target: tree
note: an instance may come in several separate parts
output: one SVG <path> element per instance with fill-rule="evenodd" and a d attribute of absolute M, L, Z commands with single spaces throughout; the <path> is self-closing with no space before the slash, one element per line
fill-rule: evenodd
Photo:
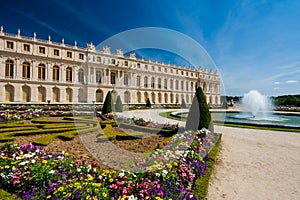
<path fill-rule="evenodd" d="M 202 128 L 206 128 L 212 131 L 213 131 L 213 125 L 209 125 L 211 124 L 211 114 L 209 110 L 208 104 L 207 104 L 205 95 L 200 87 L 199 86 L 196 90 L 191 107 L 190 107 L 185 129 L 188 130 L 194 130 L 194 131 L 202 129 Z"/>
<path fill-rule="evenodd" d="M 115 108 L 116 112 L 123 112 L 123 106 L 120 96 L 118 95 L 116 102 Z"/>
<path fill-rule="evenodd" d="M 186 104 L 184 99 L 182 99 L 181 104 L 181 108 L 187 108 Z"/>
<path fill-rule="evenodd" d="M 146 105 L 147 108 L 151 108 L 151 103 L 149 98 L 147 98 Z"/>
<path fill-rule="evenodd" d="M 102 114 L 105 114 L 110 113 L 114 110 L 113 109 L 114 106 L 111 92 L 109 91 L 106 96 L 103 106 L 102 110 Z"/>

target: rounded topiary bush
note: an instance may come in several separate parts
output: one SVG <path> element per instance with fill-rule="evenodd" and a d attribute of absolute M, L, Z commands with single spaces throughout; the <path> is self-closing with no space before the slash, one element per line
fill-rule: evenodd
<path fill-rule="evenodd" d="M 190 107 L 188 116 L 185 129 L 188 130 L 200 130 L 203 128 L 209 129 L 213 132 L 213 125 L 209 125 L 211 124 L 211 114 L 209 110 L 208 104 L 207 104 L 205 95 L 202 90 L 200 86 L 196 90 L 191 107 Z"/>
<path fill-rule="evenodd" d="M 115 110 L 117 112 L 123 112 L 123 105 L 120 97 L 119 94 L 116 101 Z"/>

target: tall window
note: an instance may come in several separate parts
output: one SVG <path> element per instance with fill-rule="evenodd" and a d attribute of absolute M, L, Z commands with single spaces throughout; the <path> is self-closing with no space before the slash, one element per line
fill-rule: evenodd
<path fill-rule="evenodd" d="M 161 78 L 158 78 L 158 88 L 161 89 Z"/>
<path fill-rule="evenodd" d="M 151 79 L 151 88 L 155 88 L 155 78 L 153 76 Z"/>
<path fill-rule="evenodd" d="M 53 75 L 52 73 L 53 77 L 53 81 L 59 81 L 59 67 L 58 66 L 54 66 L 53 69 Z"/>
<path fill-rule="evenodd" d="M 14 62 L 11 60 L 6 60 L 5 63 L 5 76 L 8 77 L 13 77 L 14 75 Z"/>
<path fill-rule="evenodd" d="M 184 81 L 181 81 L 181 90 L 184 90 Z"/>
<path fill-rule="evenodd" d="M 72 58 L 72 52 L 68 51 L 67 52 L 67 58 Z"/>
<path fill-rule="evenodd" d="M 96 71 L 96 82 L 98 83 L 102 83 L 101 72 L 102 71 Z"/>
<path fill-rule="evenodd" d="M 84 83 L 84 73 L 82 69 L 79 69 L 78 74 L 78 82 L 83 83 Z"/>
<path fill-rule="evenodd" d="M 124 85 L 128 86 L 128 74 L 124 74 Z"/>
<path fill-rule="evenodd" d="M 46 74 L 46 68 L 44 64 L 39 64 L 38 67 L 38 79 L 41 80 L 45 80 Z"/>
<path fill-rule="evenodd" d="M 79 59 L 82 60 L 84 60 L 84 54 L 80 53 L 79 55 Z"/>
<path fill-rule="evenodd" d="M 137 76 L 137 87 L 140 87 L 141 86 L 140 77 L 141 76 Z"/>
<path fill-rule="evenodd" d="M 189 89 L 188 86 L 189 86 L 187 81 L 186 83 L 186 91 L 190 90 Z"/>
<path fill-rule="evenodd" d="M 171 79 L 170 82 L 170 89 L 173 90 L 173 79 Z"/>
<path fill-rule="evenodd" d="M 164 79 L 164 89 L 167 89 L 167 79 Z"/>
<path fill-rule="evenodd" d="M 25 79 L 29 79 L 30 77 L 30 63 L 28 62 L 24 62 L 22 65 L 22 78 Z"/>
<path fill-rule="evenodd" d="M 148 88 L 148 77 L 146 75 L 144 78 L 144 87 L 147 88 Z"/>
<path fill-rule="evenodd" d="M 129 91 L 125 91 L 124 94 L 124 99 L 125 103 L 128 103 L 126 104 L 130 103 L 131 99 L 130 98 L 130 92 Z"/>
<path fill-rule="evenodd" d="M 179 82 L 180 81 L 176 80 L 176 84 L 175 85 L 177 91 L 179 88 Z"/>
<path fill-rule="evenodd" d="M 72 68 L 71 67 L 67 67 L 66 70 L 66 81 L 68 82 L 72 82 Z"/>
<path fill-rule="evenodd" d="M 71 88 L 67 88 L 66 91 L 66 102 L 72 102 L 73 98 L 72 100 L 73 94 L 73 92 Z"/>
<path fill-rule="evenodd" d="M 116 84 L 116 73 L 115 72 L 111 72 L 111 84 Z"/>

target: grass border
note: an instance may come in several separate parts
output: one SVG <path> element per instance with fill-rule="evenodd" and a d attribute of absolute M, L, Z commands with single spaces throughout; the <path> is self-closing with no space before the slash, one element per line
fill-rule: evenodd
<path fill-rule="evenodd" d="M 218 155 L 221 142 L 222 134 L 220 134 L 216 143 L 209 153 L 210 159 L 209 157 L 208 165 L 209 169 L 205 172 L 204 176 L 201 176 L 195 180 L 192 186 L 192 194 L 196 195 L 200 200 L 206 199 L 207 194 L 212 173 L 213 172 L 217 156 Z"/>

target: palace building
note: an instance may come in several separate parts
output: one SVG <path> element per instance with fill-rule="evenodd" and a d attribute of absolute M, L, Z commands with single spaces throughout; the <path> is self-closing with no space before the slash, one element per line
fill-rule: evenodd
<path fill-rule="evenodd" d="M 51 41 L 50 35 L 48 40 L 42 40 L 37 38 L 35 32 L 33 37 L 22 36 L 19 29 L 17 34 L 5 33 L 1 26 L 0 35 L 0 87 L 2 91 L 0 93 L 0 103 L 31 104 L 42 104 L 49 103 L 53 104 L 90 103 L 100 104 L 104 102 L 104 99 L 108 91 L 112 91 L 114 101 L 119 94 L 124 104 L 144 104 L 149 97 L 151 103 L 160 104 L 180 104 L 183 98 L 187 104 L 191 104 L 195 92 L 195 88 L 199 86 L 203 89 L 209 104 L 216 105 L 220 105 L 220 78 L 217 71 L 199 68 L 198 70 L 141 59 L 137 59 L 133 52 L 128 56 L 124 56 L 123 51 L 118 49 L 116 53 L 111 53 L 109 47 L 103 47 L 103 51 L 97 51 L 95 47 L 92 43 L 88 44 L 86 48 L 77 46 L 76 42 L 72 45 L 65 44 L 63 39 L 61 43 Z"/>

